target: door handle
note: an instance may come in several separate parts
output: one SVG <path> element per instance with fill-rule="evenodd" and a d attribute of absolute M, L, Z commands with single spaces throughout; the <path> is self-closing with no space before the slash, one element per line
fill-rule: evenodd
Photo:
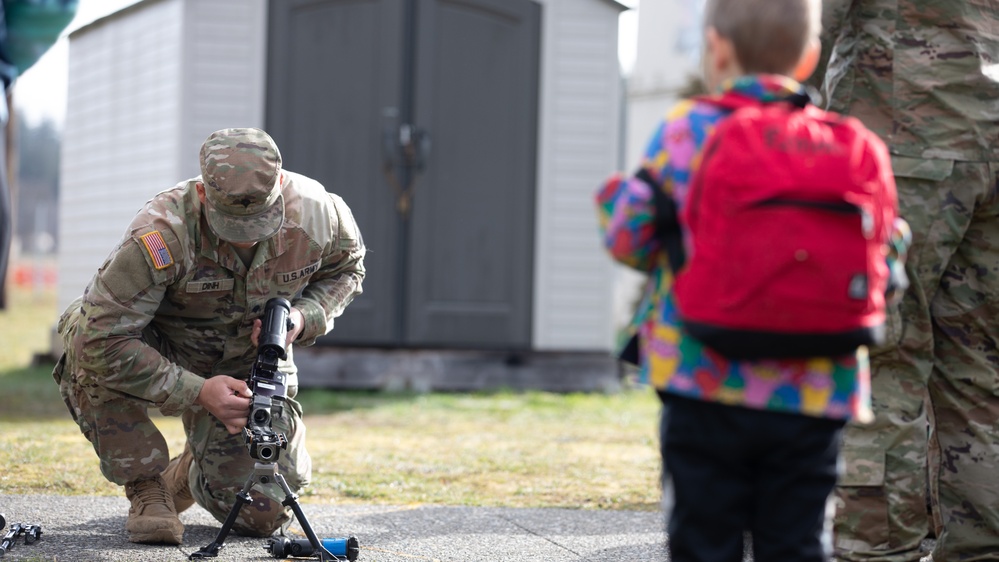
<path fill-rule="evenodd" d="M 424 171 L 428 163 L 431 147 L 430 134 L 425 130 L 408 123 L 396 125 L 397 112 L 395 108 L 386 108 L 382 113 L 388 122 L 382 131 L 383 171 L 389 184 L 396 196 L 397 211 L 406 218 L 410 210 L 413 192 L 417 175 Z M 400 177 L 405 178 L 400 182 Z"/>
<path fill-rule="evenodd" d="M 399 130 L 399 145 L 402 149 L 405 160 L 405 164 L 412 172 L 421 173 L 425 168 L 430 155 L 431 145 L 431 139 L 428 131 L 410 124 L 403 124 Z"/>

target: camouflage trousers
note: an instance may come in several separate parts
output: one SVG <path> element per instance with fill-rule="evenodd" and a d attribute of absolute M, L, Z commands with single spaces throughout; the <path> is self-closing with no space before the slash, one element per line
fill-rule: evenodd
<path fill-rule="evenodd" d="M 954 162 L 893 158 L 902 216 L 910 223 L 914 237 L 907 264 L 911 285 L 901 303 L 889 311 L 888 344 L 871 352 L 874 423 L 848 426 L 842 447 L 843 471 L 836 493 L 835 548 L 838 561 L 919 561 L 919 546 L 932 526 L 937 538 L 933 559 L 937 562 L 999 559 L 999 288 L 999 163 Z M 932 517 L 927 515 L 927 488 L 932 502 Z"/>
<path fill-rule="evenodd" d="M 170 456 L 165 439 L 148 414 L 149 403 L 114 391 L 79 383 L 89 376 L 77 368 L 72 345 L 68 345 L 53 373 L 67 407 L 86 438 L 91 442 L 99 459 L 102 473 L 110 481 L 120 485 L 135 480 L 156 476 L 166 469 Z M 222 523 L 236 502 L 236 496 L 252 477 L 257 461 L 251 457 L 242 434 L 231 435 L 220 421 L 200 406 L 193 406 L 181 414 L 187 443 L 193 454 L 188 480 L 194 500 Z M 281 414 L 272 419 L 272 430 L 286 435 L 289 442 L 286 450 L 282 450 L 276 468 L 296 494 L 308 485 L 311 475 L 311 460 L 304 446 L 305 432 L 300 404 L 293 399 L 298 387 L 291 387 Z M 232 529 L 236 533 L 249 536 L 268 536 L 290 524 L 294 515 L 291 509 L 282 505 L 286 494 L 274 483 L 265 485 L 257 484 L 249 491 L 252 501 L 241 508 Z M 60 321 L 59 330 L 64 339 L 75 330 L 79 307 L 71 307 Z"/>

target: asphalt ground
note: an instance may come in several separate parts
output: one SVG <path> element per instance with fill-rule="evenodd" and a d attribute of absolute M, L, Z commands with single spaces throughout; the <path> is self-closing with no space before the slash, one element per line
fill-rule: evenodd
<path fill-rule="evenodd" d="M 553 562 L 587 560 L 600 561 L 667 561 L 663 548 L 665 538 L 659 512 L 421 506 L 341 506 L 301 503 L 302 511 L 320 539 L 355 536 L 360 544 L 359 562 Z M 41 539 L 27 546 L 21 538 L 1 561 L 54 561 L 95 562 L 100 561 L 159 562 L 187 560 L 189 555 L 214 541 L 221 525 L 197 504 L 179 516 L 186 527 L 182 546 L 144 545 L 128 543 L 124 527 L 129 504 L 124 497 L 55 496 L 39 495 L 16 496 L 0 494 L 0 511 L 8 519 L 5 531 L 14 523 L 41 525 Z M 264 549 L 266 539 L 228 535 L 217 561 L 277 560 Z M 293 524 L 289 534 L 305 537 L 298 524 Z"/>
<path fill-rule="evenodd" d="M 422 506 L 338 506 L 302 503 L 303 513 L 320 539 L 355 536 L 361 545 L 357 562 L 547 562 L 576 561 L 625 562 L 670 562 L 664 551 L 665 538 L 660 512 Z M 41 539 L 27 546 L 21 538 L 0 561 L 145 562 L 182 561 L 216 539 L 221 525 L 197 504 L 179 516 L 186 527 L 182 546 L 132 544 L 127 540 L 124 528 L 129 502 L 123 497 L 53 496 L 41 495 L 14 496 L 0 494 L 0 511 L 7 519 L 6 531 L 14 523 L 41 525 Z M 266 539 L 228 535 L 217 561 L 278 560 L 265 549 Z M 929 554 L 934 542 L 926 539 L 921 549 L 927 554 L 920 562 L 933 562 Z M 291 526 L 289 538 L 305 538 L 299 523 Z M 748 552 L 744 561 L 753 562 Z"/>

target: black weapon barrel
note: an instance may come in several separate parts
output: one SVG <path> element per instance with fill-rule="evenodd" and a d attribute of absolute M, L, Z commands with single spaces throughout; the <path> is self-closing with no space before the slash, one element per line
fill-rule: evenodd
<path fill-rule="evenodd" d="M 273 354 L 281 359 L 287 359 L 286 345 L 288 322 L 291 305 L 287 299 L 278 297 L 268 300 L 265 308 L 258 348 L 260 354 L 265 355 Z"/>

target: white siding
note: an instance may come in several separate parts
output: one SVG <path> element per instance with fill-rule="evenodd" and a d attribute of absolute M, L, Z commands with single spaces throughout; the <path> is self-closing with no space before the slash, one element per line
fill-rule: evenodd
<path fill-rule="evenodd" d="M 63 308 L 81 292 L 121 236 L 136 211 L 156 193 L 199 173 L 198 152 L 203 141 L 212 131 L 226 127 L 263 126 L 266 31 L 266 0 L 146 0 L 76 31 L 70 36 L 69 91 L 61 170 L 59 307 Z"/>
<path fill-rule="evenodd" d="M 176 183 L 175 171 L 181 67 L 178 54 L 181 50 L 181 0 L 158 0 L 142 4 L 124 17 L 103 19 L 71 35 L 69 55 L 68 101 L 63 140 L 60 195 L 59 305 L 62 309 L 81 292 L 122 235 L 138 208 L 154 194 Z"/>
<path fill-rule="evenodd" d="M 266 0 L 185 0 L 184 26 L 187 48 L 184 58 L 184 110 L 181 117 L 183 125 L 180 141 L 179 177 L 191 177 L 199 174 L 199 150 L 204 141 L 212 131 L 233 127 L 264 127 L 264 107 L 266 60 Z"/>
<path fill-rule="evenodd" d="M 542 56 L 536 236 L 534 312 L 534 348 L 541 350 L 608 350 L 613 344 L 611 296 L 613 279 L 611 263 L 600 245 L 592 196 L 602 180 L 617 168 L 620 130 L 620 74 L 617 53 L 619 6 L 604 1 L 542 0 Z"/>

